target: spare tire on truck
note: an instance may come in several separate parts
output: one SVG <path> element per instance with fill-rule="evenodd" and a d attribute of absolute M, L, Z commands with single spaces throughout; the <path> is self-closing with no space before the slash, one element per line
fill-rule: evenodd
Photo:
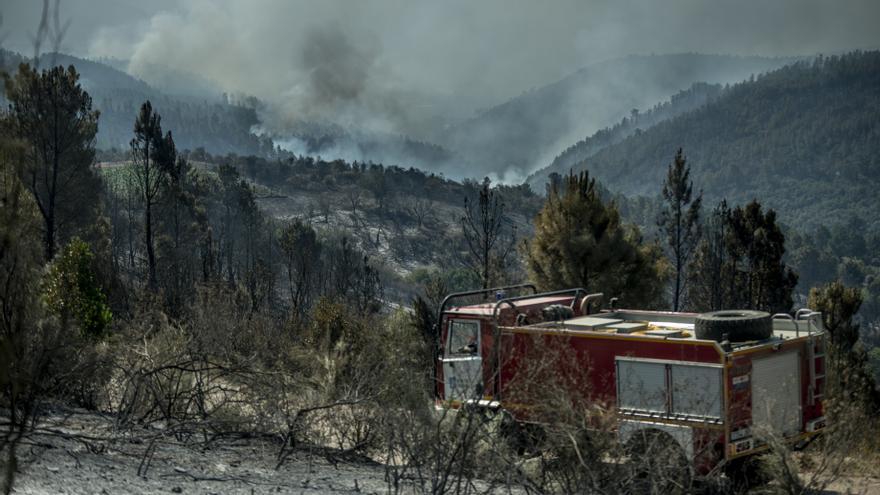
<path fill-rule="evenodd" d="M 771 315 L 765 312 L 749 310 L 725 310 L 699 314 L 695 321 L 695 333 L 697 338 L 701 339 L 714 340 L 720 342 L 726 337 L 730 342 L 738 342 L 768 339 L 772 334 L 772 322 Z"/>

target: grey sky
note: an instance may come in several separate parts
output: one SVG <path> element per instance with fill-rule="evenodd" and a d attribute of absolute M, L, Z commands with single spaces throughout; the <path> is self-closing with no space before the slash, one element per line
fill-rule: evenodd
<path fill-rule="evenodd" d="M 247 67 L 273 57 L 279 65 L 290 59 L 303 30 L 335 23 L 356 39 L 379 46 L 375 70 L 386 71 L 393 81 L 416 89 L 486 93 L 513 93 L 557 78 L 588 63 L 633 53 L 699 52 L 772 55 L 814 54 L 880 46 L 880 2 L 874 0 L 848 1 L 784 0 L 512 1 L 503 0 L 424 2 L 392 0 L 378 2 L 257 0 L 61 0 L 61 17 L 72 22 L 63 48 L 77 55 L 139 57 L 155 64 L 169 57 L 171 64 L 220 65 L 206 75 L 227 80 L 225 71 L 237 64 Z M 2 9 L 7 47 L 28 51 L 30 33 L 35 32 L 41 2 L 33 0 L 4 0 Z M 175 43 L 194 43 L 195 39 L 204 40 L 193 48 L 224 49 L 203 64 L 197 64 L 198 53 Z M 236 76 L 222 85 L 246 83 Z"/>
<path fill-rule="evenodd" d="M 367 1 L 239 0 L 61 0 L 61 17 L 72 21 L 62 49 L 73 54 L 94 57 L 108 56 L 130 60 L 129 71 L 149 82 L 161 82 L 165 70 L 191 73 L 215 82 L 218 90 L 247 92 L 286 107 L 288 114 L 305 115 L 331 107 L 335 117 L 399 112 L 407 100 L 400 95 L 426 94 L 468 97 L 475 105 L 490 105 L 552 81 L 590 63 L 630 54 L 692 52 L 752 55 L 805 55 L 880 47 L 880 0 L 641 0 L 556 0 L 457 0 L 434 2 L 399 0 Z M 29 34 L 36 30 L 41 2 L 34 0 L 3 0 L 5 46 L 29 53 Z"/>

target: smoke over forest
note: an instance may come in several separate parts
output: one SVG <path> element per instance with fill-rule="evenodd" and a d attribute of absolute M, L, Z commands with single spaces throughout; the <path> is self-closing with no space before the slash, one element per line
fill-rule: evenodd
<path fill-rule="evenodd" d="M 566 109 L 564 131 L 551 142 L 532 144 L 534 155 L 520 161 L 475 155 L 459 134 L 485 142 L 508 133 L 509 122 L 491 122 L 469 127 L 465 122 L 490 109 L 595 64 L 634 54 L 694 52 L 793 57 L 877 46 L 875 16 L 853 13 L 879 10 L 875 2 L 850 2 L 851 10 L 820 1 L 708 3 L 691 0 L 652 2 L 562 1 L 551 4 L 453 1 L 437 5 L 397 1 L 361 3 L 205 0 L 170 0 L 137 7 L 117 2 L 62 1 L 62 15 L 71 22 L 62 50 L 76 55 L 117 60 L 128 72 L 167 93 L 213 95 L 221 93 L 251 95 L 260 99 L 261 130 L 286 141 L 301 133 L 302 124 L 338 125 L 350 132 L 403 136 L 444 146 L 464 165 L 449 164 L 442 171 L 460 177 L 467 170 L 513 181 L 547 164 L 568 145 L 629 114 L 631 104 L 641 110 L 689 86 L 635 71 L 629 80 L 616 80 L 642 99 L 624 99 L 619 108 L 606 108 L 615 98 L 590 84 L 551 103 Z M 702 81 L 728 84 L 775 66 L 764 62 L 735 72 L 721 66 L 698 74 Z M 28 33 L 19 27 L 7 27 L 9 48 L 27 45 Z M 27 2 L 12 2 L 9 14 L 24 19 L 37 15 Z M 520 118 L 536 122 L 553 113 L 533 104 Z"/>

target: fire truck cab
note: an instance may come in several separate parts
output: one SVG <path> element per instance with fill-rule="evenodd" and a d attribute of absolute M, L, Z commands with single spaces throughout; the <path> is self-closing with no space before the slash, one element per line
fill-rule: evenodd
<path fill-rule="evenodd" d="M 535 356 L 534 346 L 547 345 L 566 349 L 569 363 L 553 363 L 570 369 L 572 358 L 581 395 L 615 414 L 617 434 L 624 443 L 637 432 L 661 432 L 668 438 L 674 439 L 697 472 L 706 472 L 723 462 L 755 454 L 766 448 L 762 440 L 769 431 L 793 443 L 805 442 L 826 426 L 822 402 L 825 385 L 824 334 L 820 314 L 804 309 L 793 315 L 735 311 L 702 314 L 619 309 L 599 307 L 602 294 L 588 294 L 582 288 L 540 294 L 528 284 L 449 295 L 440 306 L 437 339 L 439 355 L 436 365 L 436 397 L 438 406 L 455 408 L 467 405 L 504 411 L 520 422 L 529 422 L 530 397 L 515 393 L 511 388 Z M 456 305 L 458 300 L 496 294 L 495 301 Z M 551 353 L 547 359 L 562 359 Z"/>

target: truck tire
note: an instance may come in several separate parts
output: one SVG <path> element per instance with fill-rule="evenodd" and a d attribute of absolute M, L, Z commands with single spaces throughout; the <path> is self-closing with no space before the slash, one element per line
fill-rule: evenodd
<path fill-rule="evenodd" d="M 625 452 L 630 459 L 623 477 L 623 491 L 627 493 L 642 493 L 683 494 L 692 493 L 692 481 L 691 465 L 684 450 L 672 436 L 665 432 L 653 429 L 645 429 L 634 433 L 624 446 Z"/>
<path fill-rule="evenodd" d="M 738 342 L 768 339 L 772 334 L 772 322 L 770 314 L 765 312 L 749 310 L 726 310 L 701 314 L 697 316 L 695 323 L 695 334 L 698 339 L 714 340 L 720 342 L 726 337 L 731 342 Z"/>
<path fill-rule="evenodd" d="M 728 461 L 723 467 L 726 476 L 732 482 L 734 490 L 738 493 L 745 493 L 750 490 L 768 484 L 772 481 L 772 476 L 770 476 L 766 465 L 767 459 L 761 456 L 751 455 Z"/>

